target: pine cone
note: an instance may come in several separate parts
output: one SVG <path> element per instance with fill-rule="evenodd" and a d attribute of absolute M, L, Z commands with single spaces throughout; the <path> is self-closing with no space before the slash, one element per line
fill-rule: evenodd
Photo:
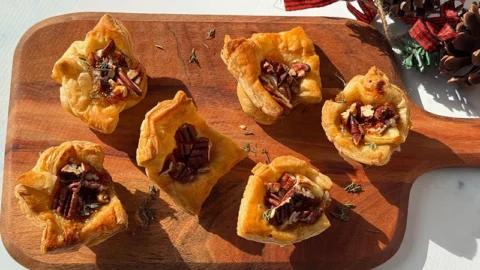
<path fill-rule="evenodd" d="M 440 62 L 440 73 L 444 75 L 453 76 L 447 81 L 450 83 L 454 83 L 466 85 L 480 84 L 480 15 L 478 5 L 474 2 L 470 7 L 468 12 L 463 15 L 462 20 L 457 26 L 456 29 L 458 36 L 454 39 L 445 43 L 445 50 Z"/>

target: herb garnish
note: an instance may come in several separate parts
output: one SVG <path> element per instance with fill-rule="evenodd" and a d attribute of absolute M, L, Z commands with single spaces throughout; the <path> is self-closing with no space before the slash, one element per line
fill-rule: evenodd
<path fill-rule="evenodd" d="M 91 66 L 90 65 L 88 61 L 84 57 L 80 57 L 78 58 L 82 61 L 81 64 L 83 66 L 88 70 L 86 71 L 90 71 Z"/>
<path fill-rule="evenodd" d="M 189 57 L 189 63 L 194 63 L 198 65 L 200 68 L 200 64 L 196 56 L 195 49 L 192 49 L 191 53 Z"/>
<path fill-rule="evenodd" d="M 137 210 L 135 214 L 135 221 L 137 225 L 143 228 L 147 227 L 150 223 L 152 221 L 155 219 L 155 213 L 153 209 L 147 207 L 150 200 L 156 200 L 156 195 L 160 191 L 156 189 L 154 185 L 150 186 L 149 186 L 149 193 L 147 198 L 142 202 L 140 206 Z"/>
<path fill-rule="evenodd" d="M 165 51 L 165 48 L 163 46 L 159 45 L 155 45 L 155 47 L 161 50 Z"/>
<path fill-rule="evenodd" d="M 354 181 L 352 181 L 352 183 L 346 186 L 345 186 L 344 190 L 348 192 L 349 193 L 359 193 L 363 191 L 361 185 L 357 184 L 356 185 Z"/>
<path fill-rule="evenodd" d="M 338 208 L 340 211 L 340 213 L 336 212 L 337 213 L 331 212 L 330 213 L 332 216 L 345 222 L 347 222 L 349 221 L 349 217 L 347 214 L 349 210 L 355 208 L 355 205 L 351 203 L 347 203 L 340 206 L 338 206 Z"/>
<path fill-rule="evenodd" d="M 247 136 L 250 135 L 254 135 L 254 133 L 250 131 L 247 131 L 243 134 Z"/>
<path fill-rule="evenodd" d="M 265 148 L 262 148 L 261 151 L 261 153 L 265 155 L 266 157 L 266 164 L 270 164 L 271 160 L 270 161 L 270 156 L 268 152 Z"/>
<path fill-rule="evenodd" d="M 335 72 L 334 76 L 336 77 L 343 82 L 344 86 L 346 86 L 346 83 L 344 79 L 337 74 L 337 72 Z"/>
<path fill-rule="evenodd" d="M 203 43 L 204 46 L 208 49 L 209 49 L 209 46 L 207 44 Z"/>
<path fill-rule="evenodd" d="M 337 95 L 335 99 L 335 102 L 340 103 L 342 104 L 347 103 L 346 100 L 346 98 L 342 95 L 343 96 Z"/>
<path fill-rule="evenodd" d="M 97 203 L 92 203 L 88 204 L 84 204 L 83 207 L 82 212 L 81 210 L 80 215 L 84 216 L 88 216 L 92 214 L 99 206 L 99 204 Z"/>
<path fill-rule="evenodd" d="M 91 99 L 95 99 L 99 93 L 97 92 L 99 91 L 91 91 L 89 95 L 90 100 Z"/>
<path fill-rule="evenodd" d="M 255 147 L 253 147 L 252 149 L 251 144 L 248 140 L 245 144 L 246 145 L 242 148 L 245 152 L 250 153 L 254 153 L 256 157 L 257 149 L 258 151 L 257 144 L 258 143 L 255 143 Z"/>
<path fill-rule="evenodd" d="M 207 40 L 211 40 L 211 39 L 215 38 L 215 29 L 211 29 L 207 32 L 207 36 L 206 38 Z"/>
<path fill-rule="evenodd" d="M 368 142 L 370 143 L 365 143 L 366 145 L 370 147 L 370 148 L 374 150 L 377 149 L 377 146 L 375 142 Z"/>

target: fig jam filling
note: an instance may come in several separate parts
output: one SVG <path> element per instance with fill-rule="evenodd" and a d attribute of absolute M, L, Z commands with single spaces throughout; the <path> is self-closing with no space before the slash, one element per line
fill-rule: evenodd
<path fill-rule="evenodd" d="M 198 173 L 205 173 L 210 171 L 209 165 L 210 161 L 210 155 L 211 143 L 209 139 L 205 137 L 199 137 L 198 133 L 193 125 L 185 123 L 175 132 L 175 139 L 178 147 L 173 150 L 172 154 L 168 156 L 160 173 L 162 175 L 168 175 L 176 181 L 183 183 L 193 182 L 195 179 Z"/>
<path fill-rule="evenodd" d="M 287 115 L 293 107 L 291 102 L 293 97 L 300 92 L 299 80 L 304 77 L 311 69 L 309 65 L 304 63 L 294 63 L 288 66 L 282 63 L 268 60 L 264 60 L 261 64 L 261 72 L 259 79 L 263 86 L 270 94 L 275 101 L 285 109 L 283 115 Z"/>
<path fill-rule="evenodd" d="M 264 183 L 267 189 L 267 192 L 264 198 L 264 203 L 268 210 L 264 212 L 264 218 L 270 225 L 278 226 L 282 229 L 297 223 L 313 224 L 320 218 L 322 213 L 321 204 L 321 199 L 315 197 L 311 190 L 305 187 L 299 186 L 299 181 L 295 175 L 285 172 L 277 182 Z"/>
<path fill-rule="evenodd" d="M 93 89 L 90 95 L 91 98 L 95 98 L 99 96 L 104 97 L 109 103 L 114 104 L 121 100 L 125 100 L 129 92 L 133 92 L 136 96 L 141 96 L 142 92 L 138 85 L 139 85 L 142 79 L 142 67 L 139 63 L 136 67 L 130 67 L 128 57 L 123 53 L 117 49 L 114 41 L 110 40 L 108 44 L 102 49 L 90 53 L 87 60 L 88 64 L 91 68 L 93 79 Z"/>
<path fill-rule="evenodd" d="M 59 186 L 54 194 L 51 209 L 57 214 L 71 220 L 82 220 L 86 219 L 102 207 L 101 206 L 109 203 L 110 199 L 108 191 L 112 183 L 111 177 L 107 171 L 99 171 L 85 163 L 76 161 L 71 157 L 65 166 L 58 172 Z"/>
<path fill-rule="evenodd" d="M 356 146 L 361 142 L 366 134 L 373 134 L 382 135 L 389 127 L 396 127 L 399 121 L 399 115 L 394 105 L 388 102 L 383 105 L 376 107 L 376 108 L 371 105 L 365 105 L 360 101 L 355 101 L 341 115 L 341 122 L 344 129 L 352 135 L 352 140 Z"/>

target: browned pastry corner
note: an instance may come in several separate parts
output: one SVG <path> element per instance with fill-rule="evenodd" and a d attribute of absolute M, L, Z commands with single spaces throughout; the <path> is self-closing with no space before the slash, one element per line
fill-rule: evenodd
<path fill-rule="evenodd" d="M 373 66 L 366 75 L 359 75 L 354 77 L 337 96 L 334 100 L 326 100 L 322 110 L 322 125 L 329 140 L 333 142 L 342 157 L 355 167 L 359 167 L 363 164 L 380 166 L 388 163 L 394 151 L 400 150 L 400 146 L 406 139 L 411 126 L 409 103 L 407 96 L 401 89 L 390 83 L 389 77 Z"/>
<path fill-rule="evenodd" d="M 60 91 L 60 97 L 61 103 L 65 110 L 84 121 L 91 128 L 107 134 L 114 132 L 119 120 L 119 113 L 135 105 L 146 96 L 147 88 L 147 76 L 145 68 L 138 62 L 134 55 L 132 40 L 127 30 L 121 22 L 106 14 L 100 20 L 93 30 L 88 32 L 84 41 L 74 41 L 61 58 L 56 63 L 52 72 L 52 78 L 62 84 Z"/>
<path fill-rule="evenodd" d="M 137 151 L 137 164 L 145 168 L 147 176 L 171 197 L 175 203 L 190 214 L 198 214 L 203 203 L 218 180 L 229 171 L 232 167 L 246 156 L 245 151 L 229 138 L 213 129 L 199 116 L 191 98 L 187 97 L 183 91 L 178 91 L 173 100 L 166 100 L 160 103 L 147 113 L 141 127 L 140 139 Z"/>
<path fill-rule="evenodd" d="M 301 27 L 298 27 L 286 32 L 274 33 L 258 33 L 247 39 L 245 38 L 231 39 L 229 35 L 225 36 L 224 46 L 221 52 L 221 56 L 228 69 L 237 80 L 237 94 L 243 110 L 261 124 L 270 125 L 280 118 L 287 115 L 295 106 L 301 103 L 318 103 L 322 100 L 320 74 L 320 61 L 318 56 L 315 52 L 314 44 Z"/>
<path fill-rule="evenodd" d="M 127 228 L 128 222 L 127 215 L 115 193 L 113 181 L 109 173 L 103 168 L 104 154 L 99 145 L 84 141 L 73 141 L 63 143 L 59 146 L 49 148 L 42 153 L 34 168 L 17 179 L 19 183 L 15 188 L 15 193 L 22 211 L 38 226 L 45 227 L 41 241 L 41 252 L 58 253 L 78 250 L 82 246 L 92 246 L 100 243 L 117 233 Z"/>
<path fill-rule="evenodd" d="M 251 240 L 264 243 L 274 243 L 282 246 L 298 242 L 317 235 L 331 226 L 325 212 L 331 202 L 330 191 L 332 187 L 332 181 L 326 176 L 309 166 L 307 162 L 291 156 L 283 156 L 275 159 L 269 164 L 258 163 L 252 170 L 253 175 L 250 176 L 240 206 L 237 228 L 237 234 L 242 237 Z"/>

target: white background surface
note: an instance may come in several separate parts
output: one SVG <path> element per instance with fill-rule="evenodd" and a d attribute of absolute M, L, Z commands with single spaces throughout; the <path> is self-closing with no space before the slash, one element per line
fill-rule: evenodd
<path fill-rule="evenodd" d="M 420 177 L 413 186 L 410 197 L 407 227 L 404 240 L 397 254 L 378 269 L 480 269 L 480 214 L 480 169 L 444 169 L 428 173 Z M 347 10 L 344 2 L 336 3 L 326 7 L 286 13 L 282 0 L 166 0 L 132 1 L 120 0 L 114 1 L 30 0 L 26 1 L 8 0 L 0 0 L 0 153 L 4 153 L 11 73 L 14 49 L 24 32 L 35 23 L 52 16 L 75 12 L 94 11 L 145 13 L 245 15 L 302 16 L 324 16 L 354 18 Z M 442 115 L 460 117 L 478 117 L 480 113 L 480 87 L 474 87 L 467 90 L 458 90 L 453 86 L 448 85 L 445 78 L 439 76 L 435 69 L 428 70 L 423 74 L 413 71 L 402 70 L 403 80 L 409 94 L 415 102 L 431 112 Z M 9 256 L 2 244 L 0 244 L 0 255 L 1 269 L 24 269 Z M 0 154 L 0 177 L 3 177 L 4 154 Z M 395 23 L 394 32 L 404 31 L 405 27 L 398 27 Z"/>

